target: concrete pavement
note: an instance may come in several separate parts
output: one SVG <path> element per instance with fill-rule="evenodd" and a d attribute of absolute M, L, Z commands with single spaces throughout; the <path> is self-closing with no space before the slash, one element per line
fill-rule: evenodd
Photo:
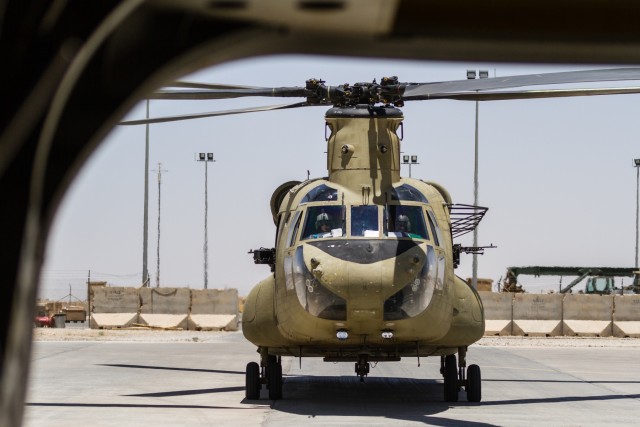
<path fill-rule="evenodd" d="M 201 426 L 275 426 L 311 424 L 321 426 L 365 425 L 369 426 L 410 425 L 481 425 L 521 426 L 542 425 L 636 425 L 640 415 L 640 370 L 634 369 L 640 350 L 640 341 L 605 339 L 602 347 L 558 346 L 561 341 L 545 340 L 545 344 L 505 346 L 496 338 L 470 348 L 467 361 L 481 365 L 483 380 L 483 401 L 479 404 L 467 403 L 463 391 L 457 404 L 444 403 L 438 358 L 422 358 L 419 367 L 416 358 L 374 366 L 364 384 L 354 375 L 352 363 L 333 364 L 304 358 L 300 369 L 298 359 L 283 358 L 284 401 L 268 401 L 264 389 L 262 401 L 244 400 L 244 369 L 247 362 L 259 359 L 254 347 L 243 339 L 241 332 L 218 333 L 190 340 L 187 330 L 179 342 L 97 341 L 35 341 L 24 425 L 30 427 L 59 425 L 124 426 Z"/>

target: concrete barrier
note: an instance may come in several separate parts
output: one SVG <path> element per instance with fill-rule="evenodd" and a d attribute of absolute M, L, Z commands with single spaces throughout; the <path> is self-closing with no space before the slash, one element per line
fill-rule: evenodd
<path fill-rule="evenodd" d="M 613 332 L 612 328 L 613 312 L 613 295 L 593 295 L 569 294 L 565 296 L 563 304 L 563 332 L 565 336 L 594 336 L 605 337 L 612 336 Z"/>
<path fill-rule="evenodd" d="M 127 327 L 134 323 L 138 323 L 138 316 L 140 301 L 137 288 L 115 287 L 97 287 L 93 289 L 93 294 L 91 304 L 91 329 L 110 328 L 116 328 Z"/>
<path fill-rule="evenodd" d="M 153 327 L 165 328 L 188 329 L 188 319 L 191 301 L 191 291 L 187 288 L 140 288 L 140 323 Z"/>
<path fill-rule="evenodd" d="M 90 318 L 92 328 L 120 328 L 142 324 L 152 327 L 172 329 L 211 330 L 237 330 L 239 314 L 238 309 L 238 289 L 214 290 L 191 290 L 187 288 L 147 288 L 119 287 L 100 287 L 93 290 Z"/>
<path fill-rule="evenodd" d="M 196 330 L 230 330 L 234 331 L 238 329 L 238 294 L 237 289 L 229 289 L 223 290 L 212 289 L 208 290 L 191 290 L 191 313 L 189 317 L 189 329 Z"/>
<path fill-rule="evenodd" d="M 631 337 L 636 338 L 640 337 L 640 295 L 614 295 L 614 302 L 613 325 L 613 335 L 617 337 Z"/>
<path fill-rule="evenodd" d="M 479 292 L 484 307 L 485 319 L 485 336 L 506 335 L 512 335 L 512 311 L 513 293 L 496 293 L 485 291 Z"/>
<path fill-rule="evenodd" d="M 180 329 L 184 330 L 188 329 L 188 314 L 172 314 L 140 313 L 139 318 L 141 324 L 154 328 L 169 329 Z"/>
<path fill-rule="evenodd" d="M 536 295 L 532 294 L 515 294 L 513 302 L 513 326 L 512 331 L 513 335 L 536 336 L 557 336 L 562 334 L 562 299 L 563 295 L 557 294 Z"/>
<path fill-rule="evenodd" d="M 91 329 L 111 329 L 129 327 L 138 322 L 138 313 L 91 313 Z"/>
<path fill-rule="evenodd" d="M 94 293 L 92 301 L 92 307 L 91 311 L 94 313 L 139 313 L 140 302 L 137 288 L 125 287 L 103 287 L 94 289 Z"/>

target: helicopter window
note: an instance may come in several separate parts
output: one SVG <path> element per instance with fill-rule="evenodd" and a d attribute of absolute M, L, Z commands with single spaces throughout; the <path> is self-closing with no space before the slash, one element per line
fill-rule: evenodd
<path fill-rule="evenodd" d="M 303 198 L 300 203 L 300 205 L 312 202 L 333 201 L 338 201 L 338 193 L 336 189 L 328 187 L 328 186 L 323 184 L 309 191 Z"/>
<path fill-rule="evenodd" d="M 289 214 L 286 215 L 282 213 L 281 212 L 278 216 L 278 226 L 276 232 L 276 237 L 275 246 L 277 247 L 281 239 L 285 224 Z"/>
<path fill-rule="evenodd" d="M 368 205 L 364 206 L 352 206 L 351 211 L 351 235 L 354 236 L 375 237 L 379 237 L 378 216 L 378 206 L 374 205 Z"/>
<path fill-rule="evenodd" d="M 303 240 L 316 238 L 341 237 L 344 235 L 344 206 L 314 206 L 307 209 L 305 224 L 302 236 Z"/>
<path fill-rule="evenodd" d="M 288 290 L 291 282 L 293 282 L 298 299 L 302 307 L 309 313 L 322 319 L 335 320 L 346 320 L 346 301 L 341 297 L 335 294 L 326 287 L 315 278 L 308 269 L 304 261 L 303 246 L 298 246 L 294 257 L 289 257 L 291 264 L 290 270 L 285 269 L 285 273 L 292 277 L 286 282 Z"/>
<path fill-rule="evenodd" d="M 388 208 L 388 229 L 387 236 L 392 237 L 407 237 L 414 238 L 429 239 L 429 235 L 426 228 L 424 217 L 422 213 L 422 208 L 418 206 L 391 205 Z"/>
<path fill-rule="evenodd" d="M 421 270 L 416 276 L 409 278 L 401 290 L 386 300 L 384 304 L 384 320 L 398 320 L 413 317 L 418 315 L 425 310 L 431 301 L 436 284 L 436 278 L 437 268 L 436 255 L 433 247 L 427 245 L 427 256 L 424 264 Z"/>
<path fill-rule="evenodd" d="M 424 203 L 428 203 L 427 198 L 419 190 L 412 186 L 407 184 L 404 184 L 390 190 L 390 195 L 391 201 L 411 201 Z"/>
<path fill-rule="evenodd" d="M 297 211 L 294 215 L 290 223 L 289 231 L 287 237 L 287 239 L 288 247 L 292 246 L 295 241 L 295 240 L 299 226 L 301 216 L 301 212 Z M 291 225 L 294 224 L 293 226 Z"/>
<path fill-rule="evenodd" d="M 441 243 L 442 237 L 440 231 L 441 230 L 437 227 L 435 219 L 433 214 L 431 211 L 427 210 L 427 215 L 429 223 L 432 233 L 434 237 L 434 241 L 437 246 L 440 246 L 440 241 Z"/>

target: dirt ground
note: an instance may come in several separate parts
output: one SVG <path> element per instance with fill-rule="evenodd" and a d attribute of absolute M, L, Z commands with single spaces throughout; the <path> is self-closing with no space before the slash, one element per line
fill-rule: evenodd
<path fill-rule="evenodd" d="M 118 329 L 110 330 L 79 328 L 34 328 L 33 341 L 107 341 L 162 342 L 211 342 L 217 340 L 221 335 L 242 332 L 206 331 L 185 331 L 134 329 Z M 504 336 L 500 337 L 484 337 L 476 345 L 484 346 L 553 347 L 640 347 L 640 338 L 595 338 L 587 337 L 551 337 L 547 338 L 529 337 Z"/>

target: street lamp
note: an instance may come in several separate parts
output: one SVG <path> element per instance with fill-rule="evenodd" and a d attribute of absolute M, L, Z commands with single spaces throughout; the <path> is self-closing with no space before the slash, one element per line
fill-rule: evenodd
<path fill-rule="evenodd" d="M 478 137 L 479 133 L 478 131 L 479 115 L 479 101 L 475 101 L 475 145 L 474 168 L 474 206 L 478 206 L 479 203 L 478 198 Z M 473 253 L 472 274 L 472 287 L 477 290 L 477 254 Z M 473 232 L 473 246 L 478 248 L 478 240 L 477 225 Z M 476 70 L 467 70 L 467 79 L 471 80 L 476 78 Z M 479 70 L 479 79 L 488 78 L 489 75 L 488 70 Z"/>
<path fill-rule="evenodd" d="M 409 177 L 411 177 L 411 168 L 412 164 L 415 165 L 419 165 L 418 161 L 417 160 L 417 155 L 403 155 L 403 159 L 402 164 L 408 164 L 409 166 Z"/>
<path fill-rule="evenodd" d="M 204 244 L 203 248 L 204 254 L 204 289 L 207 289 L 208 285 L 208 235 L 207 226 L 208 204 L 208 197 L 207 184 L 208 180 L 207 171 L 207 166 L 209 162 L 215 162 L 213 153 L 198 153 L 196 160 L 199 161 L 204 162 L 205 166 L 205 187 L 204 198 L 205 202 L 204 225 Z"/>
<path fill-rule="evenodd" d="M 639 265 L 638 262 L 638 257 L 639 225 L 640 199 L 640 159 L 634 159 L 634 166 L 637 171 L 637 177 L 636 200 L 636 230 L 635 253 L 635 268 L 637 269 Z"/>

